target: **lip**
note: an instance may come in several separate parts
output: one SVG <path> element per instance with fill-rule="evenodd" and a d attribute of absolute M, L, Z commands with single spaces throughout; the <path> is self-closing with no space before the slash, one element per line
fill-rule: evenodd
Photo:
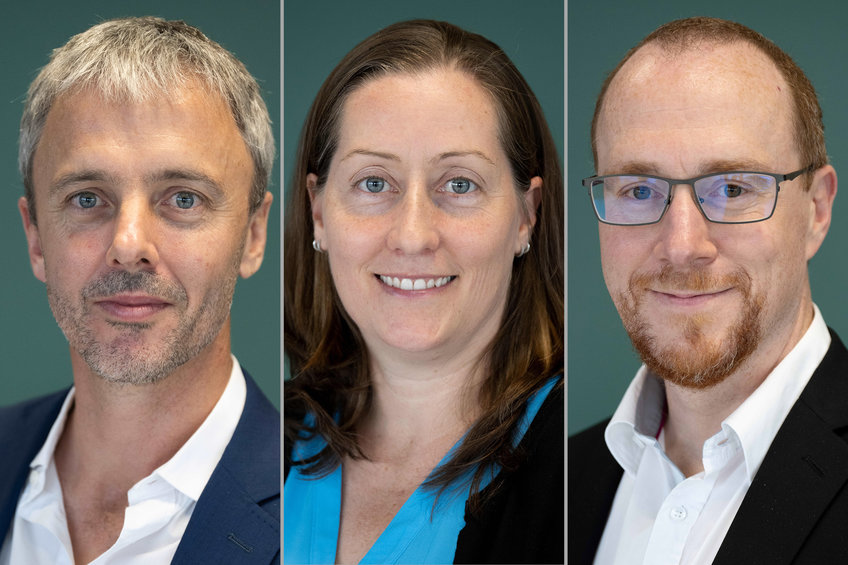
<path fill-rule="evenodd" d="M 435 291 L 443 288 L 452 282 L 458 277 L 455 275 L 414 275 L 406 274 L 402 275 L 390 274 L 375 274 L 376 279 L 384 286 L 394 291 L 419 293 L 425 291 Z"/>
<path fill-rule="evenodd" d="M 695 307 L 704 305 L 713 300 L 723 297 L 731 292 L 732 288 L 706 292 L 698 291 L 674 290 L 666 290 L 650 289 L 649 292 L 661 301 L 667 304 L 672 305 L 686 307 Z"/>
<path fill-rule="evenodd" d="M 171 303 L 159 298 L 147 295 L 116 295 L 98 299 L 93 303 L 110 317 L 120 322 L 143 322 L 154 316 L 165 309 L 171 306 Z"/>

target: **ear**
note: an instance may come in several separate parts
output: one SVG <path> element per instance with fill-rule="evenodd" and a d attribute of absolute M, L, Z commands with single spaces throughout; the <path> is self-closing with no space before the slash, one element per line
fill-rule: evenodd
<path fill-rule="evenodd" d="M 36 278 L 43 282 L 46 282 L 46 274 L 43 254 L 38 227 L 32 219 L 30 213 L 28 200 L 24 197 L 20 197 L 18 201 L 18 206 L 21 216 L 27 240 L 29 257 L 31 263 L 31 267 Z"/>
<path fill-rule="evenodd" d="M 319 242 L 326 251 L 324 236 L 323 216 L 322 214 L 323 192 L 316 192 L 318 176 L 310 172 L 306 178 L 306 185 L 310 200 L 313 224 L 314 228 L 314 239 Z"/>
<path fill-rule="evenodd" d="M 531 178 L 528 190 L 521 194 L 524 217 L 519 229 L 519 236 L 515 253 L 519 253 L 530 240 L 531 234 L 536 222 L 537 212 L 541 199 L 541 194 L 543 182 L 542 177 L 536 176 Z"/>
<path fill-rule="evenodd" d="M 815 255 L 825 238 L 831 222 L 833 202 L 837 192 L 837 177 L 834 168 L 829 164 L 815 171 L 809 190 L 811 198 L 810 209 L 810 218 L 806 246 L 806 257 L 808 261 Z"/>
<path fill-rule="evenodd" d="M 273 201 L 273 196 L 270 192 L 266 192 L 262 202 L 249 219 L 249 223 L 243 252 L 239 270 L 240 276 L 246 279 L 253 275 L 260 267 L 263 260 L 267 237 L 267 226 L 270 208 Z"/>

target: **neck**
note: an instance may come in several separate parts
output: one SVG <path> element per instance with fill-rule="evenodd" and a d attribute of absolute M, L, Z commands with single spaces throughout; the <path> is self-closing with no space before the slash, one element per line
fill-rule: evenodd
<path fill-rule="evenodd" d="M 229 343 L 229 325 L 226 324 L 214 341 L 198 355 L 161 380 L 151 384 L 135 385 L 109 383 L 93 372 L 75 351 L 71 353 L 75 387 L 74 404 L 56 450 L 55 459 L 63 486 L 79 481 L 88 481 L 124 493 L 133 485 L 170 459 L 197 429 L 214 407 L 227 384 L 232 368 Z"/>
<path fill-rule="evenodd" d="M 733 373 L 719 383 L 706 389 L 693 389 L 665 382 L 668 417 L 664 428 L 665 450 L 668 456 L 687 477 L 703 471 L 702 451 L 704 442 L 720 431 L 721 425 L 765 380 L 774 369 L 800 341 L 813 319 L 812 301 L 803 303 L 794 325 L 783 335 L 765 339 L 753 354 Z"/>
<path fill-rule="evenodd" d="M 396 448 L 417 446 L 430 441 L 446 441 L 451 444 L 456 441 L 479 415 L 479 393 L 481 381 L 481 371 L 477 369 L 477 363 L 472 358 L 452 363 L 405 363 L 396 359 L 382 359 L 372 355 L 371 369 L 373 393 L 371 410 L 361 431 L 366 447 L 370 445 L 372 450 L 386 451 Z"/>

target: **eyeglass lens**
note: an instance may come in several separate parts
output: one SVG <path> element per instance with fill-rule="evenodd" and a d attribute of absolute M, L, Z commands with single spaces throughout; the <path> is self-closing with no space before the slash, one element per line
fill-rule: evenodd
<path fill-rule="evenodd" d="M 708 176 L 696 180 L 693 185 L 699 207 L 708 219 L 715 222 L 738 223 L 757 221 L 770 217 L 775 206 L 777 182 L 773 176 L 755 173 L 731 173 Z M 645 224 L 659 221 L 670 201 L 671 184 L 665 179 L 642 176 L 617 175 L 593 180 L 591 188 L 592 197 L 596 212 L 602 221 L 615 224 Z"/>

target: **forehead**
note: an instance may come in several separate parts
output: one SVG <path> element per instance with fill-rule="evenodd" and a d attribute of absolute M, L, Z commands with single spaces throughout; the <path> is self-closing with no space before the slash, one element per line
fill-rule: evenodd
<path fill-rule="evenodd" d="M 431 132 L 430 141 L 437 139 L 447 145 L 474 142 L 498 143 L 497 115 L 494 105 L 488 93 L 469 74 L 453 69 L 436 69 L 414 74 L 389 74 L 367 81 L 348 96 L 342 108 L 340 128 L 340 144 L 376 143 L 395 142 L 402 139 L 416 141 L 422 149 L 427 145 L 421 136 L 422 132 Z"/>
<path fill-rule="evenodd" d="M 597 132 L 598 162 L 599 174 L 629 162 L 647 163 L 662 162 L 667 174 L 694 174 L 705 172 L 703 165 L 709 162 L 735 162 L 770 165 L 774 162 L 797 159 L 797 149 L 794 143 L 793 104 L 790 91 L 775 65 L 760 51 L 747 43 L 701 45 L 681 52 L 669 53 L 652 44 L 643 47 L 623 66 L 611 83 L 599 117 Z"/>
<path fill-rule="evenodd" d="M 166 90 L 152 89 L 134 95 L 128 92 L 107 93 L 96 87 L 73 88 L 60 94 L 50 107 L 42 134 L 42 138 L 51 133 L 57 126 L 68 127 L 71 131 L 92 132 L 108 129 L 108 125 L 118 117 L 125 127 L 136 122 L 135 130 L 140 130 L 144 123 L 163 125 L 166 120 L 173 122 L 175 126 L 204 123 L 210 128 L 228 129 L 237 126 L 228 105 L 220 95 L 212 92 L 202 83 L 197 80 L 189 80 L 181 87 L 174 86 Z"/>
<path fill-rule="evenodd" d="M 89 88 L 68 92 L 59 96 L 48 113 L 33 159 L 33 177 L 36 187 L 40 181 L 54 181 L 54 176 L 87 169 L 104 171 L 115 177 L 130 176 L 152 167 L 187 167 L 206 169 L 203 174 L 222 174 L 250 164 L 250 155 L 227 104 L 219 95 L 210 93 L 198 84 L 190 85 L 171 93 L 138 101 L 105 98 L 97 89 Z"/>

